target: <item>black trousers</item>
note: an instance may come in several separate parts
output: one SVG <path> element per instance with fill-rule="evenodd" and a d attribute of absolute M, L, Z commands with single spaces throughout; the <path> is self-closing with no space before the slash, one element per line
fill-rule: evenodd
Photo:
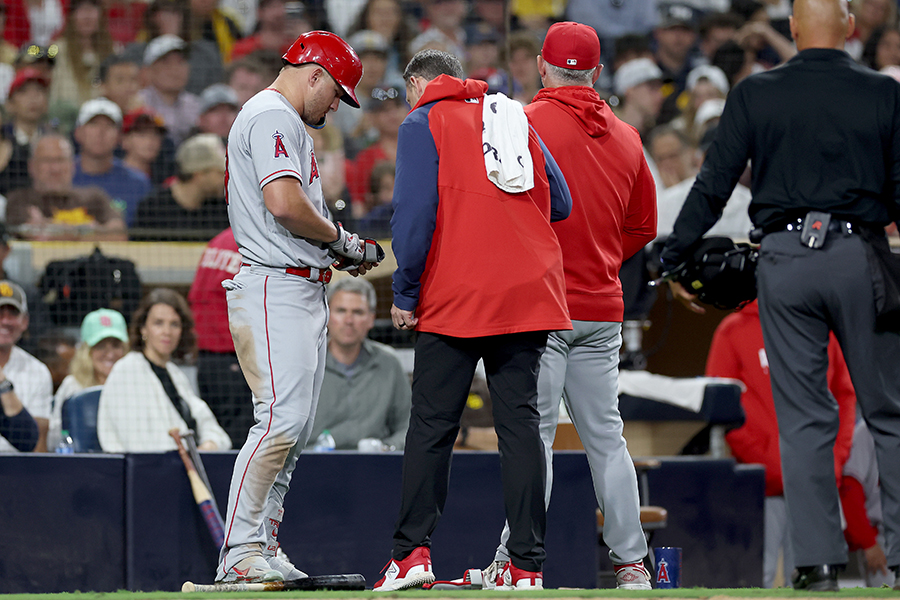
<path fill-rule="evenodd" d="M 874 438 L 879 472 L 888 567 L 900 565 L 900 334 L 875 332 L 872 278 L 861 236 L 829 232 L 824 248 L 811 250 L 800 244 L 798 232 L 780 232 L 767 235 L 762 242 L 758 272 L 760 315 L 779 430 L 788 526 L 796 567 L 847 563 L 847 547 L 842 533 L 838 491 L 835 480 L 833 449 L 839 425 L 837 404 L 827 387 L 829 330 L 834 332 L 842 350 L 857 397 L 858 405 Z"/>
<path fill-rule="evenodd" d="M 253 413 L 252 395 L 241 370 L 236 354 L 201 351 L 198 354 L 197 368 L 198 386 L 201 398 L 208 404 L 220 426 L 226 431 L 232 441 L 232 448 L 240 449 L 247 438 L 249 430 L 255 423 Z"/>
<path fill-rule="evenodd" d="M 529 571 L 541 571 L 545 556 L 544 537 L 546 527 L 544 497 L 545 465 L 543 446 L 539 433 L 540 418 L 537 408 L 537 376 L 548 333 L 544 331 L 475 338 L 456 338 L 420 332 L 416 341 L 411 415 L 403 461 L 401 512 L 395 527 L 393 558 L 401 561 L 418 546 L 430 547 L 430 537 L 436 527 L 446 502 L 453 447 L 478 360 L 483 358 L 493 407 L 494 426 L 498 436 L 505 509 L 511 532 L 507 546 L 514 566 Z"/>

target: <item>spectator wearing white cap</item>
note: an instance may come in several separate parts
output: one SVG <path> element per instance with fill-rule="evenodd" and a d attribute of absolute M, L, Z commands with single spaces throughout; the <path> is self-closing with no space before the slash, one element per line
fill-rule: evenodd
<path fill-rule="evenodd" d="M 206 88 L 200 96 L 201 104 L 201 112 L 198 118 L 196 126 L 192 131 L 192 135 L 199 133 L 213 133 L 222 138 L 223 142 L 227 142 L 228 133 L 241 107 L 236 91 L 225 83 L 218 83 Z"/>
<path fill-rule="evenodd" d="M 170 186 L 159 186 L 139 204 L 134 228 L 144 230 L 132 232 L 131 239 L 152 240 L 173 240 L 208 241 L 221 231 L 229 227 L 229 223 L 224 199 L 225 147 L 220 137 L 210 133 L 194 135 L 183 142 L 176 152 L 177 178 Z"/>
<path fill-rule="evenodd" d="M 145 48 L 143 60 L 148 85 L 138 93 L 144 104 L 162 117 L 170 137 L 177 144 L 181 143 L 195 123 L 200 113 L 201 105 L 199 97 L 184 90 L 189 80 L 190 67 L 186 57 L 186 44 L 180 37 L 170 34 L 165 34 L 153 39 Z"/>
<path fill-rule="evenodd" d="M 105 98 L 97 98 L 84 103 L 78 113 L 74 137 L 79 146 L 80 152 L 75 158 L 75 170 L 73 181 L 74 186 L 98 186 L 108 194 L 114 205 L 123 215 L 128 226 L 133 222 L 138 202 L 151 191 L 151 184 L 147 175 L 124 164 L 122 160 L 115 157 L 115 151 L 121 141 L 123 116 L 117 104 Z"/>
<path fill-rule="evenodd" d="M 620 101 L 615 114 L 622 120 L 636 128 L 643 139 L 655 125 L 663 102 L 662 85 L 663 75 L 662 71 L 653 60 L 646 58 L 639 58 L 623 63 L 614 75 L 614 92 Z"/>
<path fill-rule="evenodd" d="M 692 143 L 697 144 L 704 133 L 695 129 L 695 120 L 699 107 L 709 100 L 724 100 L 728 94 L 730 88 L 727 76 L 722 69 L 713 65 L 702 65 L 695 68 L 688 74 L 686 88 L 683 99 L 679 99 L 679 105 L 684 105 L 680 115 L 671 121 L 671 125 L 677 129 L 689 139 Z"/>

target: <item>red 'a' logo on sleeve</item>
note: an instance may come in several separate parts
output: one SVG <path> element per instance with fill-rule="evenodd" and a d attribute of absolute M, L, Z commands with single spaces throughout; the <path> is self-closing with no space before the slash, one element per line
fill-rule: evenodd
<path fill-rule="evenodd" d="M 272 137 L 275 139 L 274 158 L 282 157 L 289 157 L 288 153 L 283 143 L 282 138 L 285 136 L 276 130 Z"/>
<path fill-rule="evenodd" d="M 314 180 L 319 177 L 319 175 L 316 158 L 314 153 L 311 149 L 310 154 L 311 162 L 310 177 L 308 185 L 311 185 Z"/>

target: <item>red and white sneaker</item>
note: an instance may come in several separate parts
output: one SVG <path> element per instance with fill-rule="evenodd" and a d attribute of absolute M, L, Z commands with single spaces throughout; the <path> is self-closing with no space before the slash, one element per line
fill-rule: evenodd
<path fill-rule="evenodd" d="M 636 590 L 648 590 L 652 589 L 648 573 L 641 562 L 636 563 L 622 564 L 613 564 L 617 582 L 617 589 Z"/>
<path fill-rule="evenodd" d="M 385 566 L 384 575 L 373 587 L 373 591 L 395 591 L 420 587 L 435 582 L 430 556 L 430 549 L 426 547 L 418 547 L 411 554 L 401 561 L 392 560 Z"/>
<path fill-rule="evenodd" d="M 523 570 L 516 567 L 511 561 L 506 563 L 498 581 L 495 589 L 499 591 L 526 590 L 542 590 L 542 572 L 532 572 Z"/>

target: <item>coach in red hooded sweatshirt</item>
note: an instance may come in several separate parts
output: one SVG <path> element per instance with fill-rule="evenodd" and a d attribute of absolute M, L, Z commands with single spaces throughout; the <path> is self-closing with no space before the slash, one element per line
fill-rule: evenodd
<path fill-rule="evenodd" d="M 641 139 L 633 127 L 619 120 L 592 87 L 601 73 L 599 38 L 592 27 L 565 21 L 550 27 L 537 62 L 544 87 L 525 109 L 531 123 L 559 165 L 572 195 L 572 210 L 568 219 L 551 224 L 562 247 L 568 307 L 574 330 L 551 332 L 540 366 L 538 407 L 548 467 L 547 502 L 551 487 L 551 449 L 558 420 L 559 400 L 562 396 L 587 453 L 598 502 L 605 517 L 603 536 L 610 551 L 619 589 L 650 589 L 649 577 L 641 562 L 648 550 L 640 525 L 639 499 L 633 463 L 627 449 L 617 399 L 618 362 L 624 306 L 618 273 L 622 262 L 654 239 L 656 232 L 656 206 L 655 185 L 643 155 Z M 502 544 L 494 560 L 509 560 Z"/>

